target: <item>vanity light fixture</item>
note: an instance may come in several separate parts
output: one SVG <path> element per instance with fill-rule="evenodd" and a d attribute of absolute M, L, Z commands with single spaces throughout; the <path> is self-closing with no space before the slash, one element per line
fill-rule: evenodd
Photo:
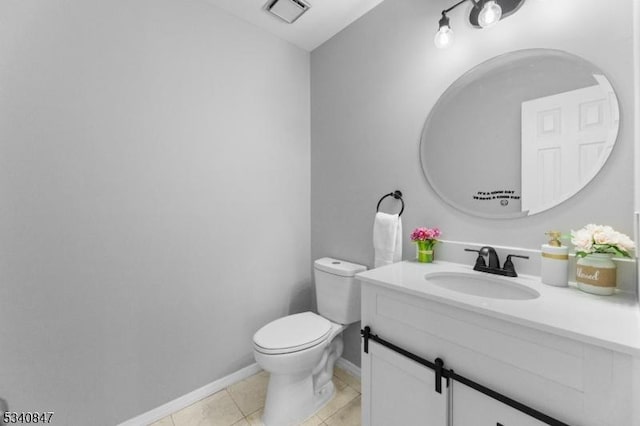
<path fill-rule="evenodd" d="M 449 8 L 442 11 L 442 17 L 439 21 L 439 27 L 434 39 L 434 43 L 437 48 L 445 48 L 453 42 L 453 32 L 449 23 L 448 13 L 459 6 L 468 1 L 472 2 L 473 7 L 469 16 L 469 21 L 472 26 L 479 28 L 487 28 L 492 26 L 505 17 L 510 15 L 520 8 L 524 0 L 461 0 Z"/>

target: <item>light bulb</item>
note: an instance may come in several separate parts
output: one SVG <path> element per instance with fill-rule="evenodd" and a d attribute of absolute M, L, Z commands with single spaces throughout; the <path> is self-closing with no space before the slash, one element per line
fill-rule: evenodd
<path fill-rule="evenodd" d="M 434 38 L 434 43 L 437 48 L 441 49 L 446 47 L 453 42 L 453 32 L 450 27 L 449 23 L 449 19 L 443 10 L 442 17 L 439 21 L 439 29 L 436 34 Z"/>
<path fill-rule="evenodd" d="M 442 26 L 438 31 L 435 36 L 434 41 L 435 46 L 440 49 L 448 47 L 453 41 L 453 37 L 454 33 L 449 26 Z"/>
<path fill-rule="evenodd" d="M 478 18 L 478 24 L 483 28 L 487 28 L 493 25 L 499 21 L 502 15 L 502 11 L 501 6 L 497 4 L 495 0 L 491 0 L 486 2 L 479 13 Z"/>

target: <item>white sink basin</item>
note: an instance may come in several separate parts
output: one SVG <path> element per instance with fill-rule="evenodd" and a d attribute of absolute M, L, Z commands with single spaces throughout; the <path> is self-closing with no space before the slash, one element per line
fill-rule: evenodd
<path fill-rule="evenodd" d="M 464 272 L 435 272 L 424 275 L 428 283 L 450 290 L 471 295 L 495 299 L 522 300 L 534 299 L 539 297 L 540 293 L 535 290 L 502 277 L 487 274 Z"/>

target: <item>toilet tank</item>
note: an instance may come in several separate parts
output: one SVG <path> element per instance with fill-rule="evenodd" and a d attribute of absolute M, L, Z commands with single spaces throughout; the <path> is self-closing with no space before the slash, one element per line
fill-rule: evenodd
<path fill-rule="evenodd" d="M 361 299 L 360 282 L 355 278 L 355 274 L 367 270 L 365 266 L 352 263 L 337 259 L 325 257 L 314 261 L 314 268 L 316 296 L 319 314 L 332 321 L 341 324 L 350 324 L 359 321 L 361 316 L 360 307 Z"/>

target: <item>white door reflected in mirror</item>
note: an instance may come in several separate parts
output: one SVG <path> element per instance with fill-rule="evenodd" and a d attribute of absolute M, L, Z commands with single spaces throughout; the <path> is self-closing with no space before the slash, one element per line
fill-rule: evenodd
<path fill-rule="evenodd" d="M 522 182 L 521 209 L 531 214 L 546 210 L 566 200 L 589 182 L 601 168 L 611 152 L 619 126 L 618 102 L 612 88 L 603 75 L 593 75 L 599 84 L 584 88 L 523 102 L 522 107 Z"/>

